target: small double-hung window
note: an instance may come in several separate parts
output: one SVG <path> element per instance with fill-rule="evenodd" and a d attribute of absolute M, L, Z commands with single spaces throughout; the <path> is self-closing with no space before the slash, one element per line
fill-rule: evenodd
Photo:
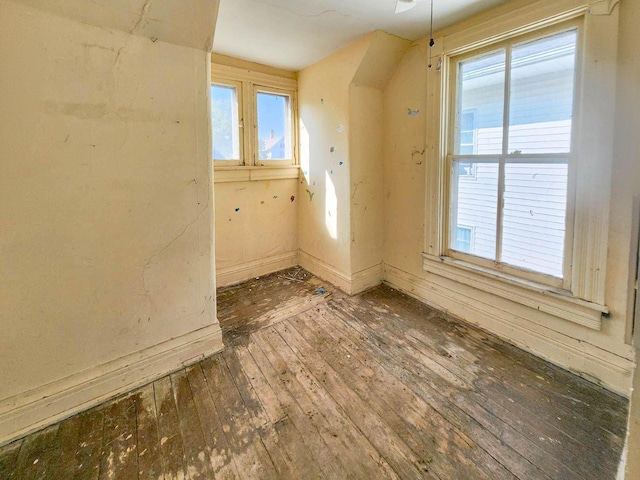
<path fill-rule="evenodd" d="M 256 84 L 250 80 L 215 78 L 211 86 L 212 146 L 214 163 L 217 167 L 238 165 L 251 166 L 295 165 L 295 154 L 294 101 L 295 91 Z"/>
<path fill-rule="evenodd" d="M 448 136 L 448 164 L 450 168 L 448 250 L 450 256 L 554 286 L 566 287 L 564 280 L 570 278 L 573 204 L 572 191 L 572 163 L 578 30 L 576 26 L 517 37 L 501 43 L 452 58 L 451 69 L 451 123 Z"/>

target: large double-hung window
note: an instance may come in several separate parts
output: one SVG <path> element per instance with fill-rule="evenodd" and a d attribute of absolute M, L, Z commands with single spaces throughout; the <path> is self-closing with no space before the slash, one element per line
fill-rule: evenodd
<path fill-rule="evenodd" d="M 573 205 L 573 164 L 574 126 L 579 29 L 574 23 L 514 38 L 451 58 L 450 76 L 450 125 L 448 129 L 447 162 L 450 173 L 448 243 L 449 256 L 555 287 L 570 288 Z M 473 243 L 468 240 L 468 231 L 473 231 Z"/>

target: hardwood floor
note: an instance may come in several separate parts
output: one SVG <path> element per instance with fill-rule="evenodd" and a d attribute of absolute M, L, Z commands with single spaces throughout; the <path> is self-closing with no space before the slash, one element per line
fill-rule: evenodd
<path fill-rule="evenodd" d="M 118 479 L 299 478 L 556 479 L 614 479 L 626 429 L 627 401 L 578 377 L 428 307 L 384 285 L 351 298 L 297 267 L 218 291 L 218 314 L 224 333 L 226 351 L 0 449 L 0 479 Z"/>

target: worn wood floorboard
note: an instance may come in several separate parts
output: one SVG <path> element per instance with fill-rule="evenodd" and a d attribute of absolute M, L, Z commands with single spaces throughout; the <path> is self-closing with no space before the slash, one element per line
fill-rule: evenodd
<path fill-rule="evenodd" d="M 227 439 L 234 457 L 234 461 L 241 475 L 245 475 L 249 478 L 277 478 L 277 471 L 260 437 L 251 423 L 250 415 L 245 406 L 222 356 L 217 356 L 216 358 L 204 360 L 202 367 L 208 384 L 210 393 L 217 407 L 223 426 L 223 431 L 227 432 Z"/>
<path fill-rule="evenodd" d="M 444 328 L 434 328 L 427 334 L 419 329 L 419 317 L 413 319 L 413 324 L 406 323 L 411 319 L 410 308 L 402 312 L 399 319 L 381 317 L 380 321 L 408 341 L 419 351 L 431 350 L 435 359 L 451 371 L 459 364 L 471 364 L 475 370 L 474 390 L 507 411 L 512 411 L 521 422 L 532 420 L 531 427 L 538 430 L 536 437 L 547 448 L 556 452 L 574 451 L 581 455 L 584 447 L 594 449 L 594 453 L 589 459 L 597 469 L 601 463 L 612 460 L 608 456 L 601 457 L 598 445 L 610 443 L 622 445 L 626 419 L 626 408 L 623 401 L 616 406 L 608 405 L 608 395 L 605 396 L 603 408 L 620 412 L 603 420 L 599 412 L 589 412 L 588 419 L 581 414 L 599 392 L 593 387 L 583 393 L 575 392 L 576 401 L 572 403 L 561 401 L 575 393 L 568 389 L 565 382 L 548 380 L 543 383 L 545 372 L 523 367 L 522 362 L 514 364 L 511 357 L 472 339 L 478 336 L 466 334 L 455 337 L 456 343 L 451 342 L 451 333 Z M 494 346 L 502 346 L 503 342 L 488 338 Z M 566 447 L 558 451 L 554 446 L 560 441 Z M 524 352 L 511 348 L 517 356 L 521 356 Z M 433 320 L 442 325 L 442 319 L 437 317 Z M 449 322 L 449 326 L 460 326 Z M 464 358 L 455 359 L 456 354 Z M 385 288 L 381 286 L 380 291 L 384 292 Z M 445 348 L 451 345 L 450 352 Z"/>
<path fill-rule="evenodd" d="M 180 430 L 182 436 L 188 473 L 189 478 L 193 480 L 204 480 L 208 478 L 212 478 L 213 474 L 209 459 L 210 455 L 204 437 L 201 425 L 196 411 L 191 388 L 188 381 L 188 377 L 186 371 L 182 370 L 171 375 L 171 381 L 178 414 Z"/>
<path fill-rule="evenodd" d="M 14 469 L 9 478 L 39 479 L 44 477 L 49 469 L 47 462 L 52 460 L 51 454 L 54 449 L 55 441 L 59 425 L 53 425 L 24 439 L 18 453 Z"/>
<path fill-rule="evenodd" d="M 149 384 L 139 389 L 137 399 L 137 442 L 139 479 L 159 479 L 163 477 L 163 462 L 160 449 L 160 440 L 158 430 L 157 415 L 153 384 Z"/>
<path fill-rule="evenodd" d="M 80 419 L 80 425 L 78 435 L 78 443 L 69 447 L 75 448 L 76 466 L 76 471 L 70 474 L 66 470 L 62 471 L 70 478 L 77 480 L 94 480 L 98 478 L 101 461 L 102 452 L 102 441 L 104 433 L 105 417 L 105 411 L 108 404 L 94 408 L 77 415 Z M 62 472 L 53 470 L 55 474 L 59 474 Z"/>
<path fill-rule="evenodd" d="M 0 450 L 0 478 L 8 478 L 14 472 L 16 463 L 21 446 L 22 447 L 23 439 L 12 442 Z"/>
<path fill-rule="evenodd" d="M 614 480 L 626 430 L 627 400 L 383 285 L 352 298 L 297 267 L 219 290 L 217 307 L 226 346 L 225 351 L 48 428 L 0 448 L 0 479 L 256 479 L 325 479 L 424 478 L 438 480 L 491 479 Z"/>
<path fill-rule="evenodd" d="M 324 359 L 359 392 L 360 396 L 376 407 L 383 418 L 388 422 L 393 422 L 401 430 L 406 432 L 415 452 L 427 458 L 429 466 L 441 477 L 450 478 L 465 471 L 471 472 L 480 478 L 483 473 L 475 474 L 476 464 L 481 464 L 490 478 L 514 478 L 504 467 L 479 446 L 468 433 L 443 415 L 399 380 L 372 362 L 364 360 L 358 353 L 343 347 L 344 337 L 334 336 L 314 322 L 303 317 L 292 319 L 276 327 L 287 338 L 294 333 L 289 330 L 289 326 L 297 330 L 314 349 Z M 425 431 L 436 432 L 428 436 L 423 435 Z M 441 455 L 442 450 L 450 453 L 445 457 Z M 394 392 L 393 396 L 386 394 L 390 389 Z M 468 425 L 467 431 L 474 425 Z"/>
<path fill-rule="evenodd" d="M 111 404 L 105 412 L 105 420 L 103 436 L 103 442 L 99 475 L 98 479 L 131 478 L 136 478 L 138 474 L 137 430 L 136 407 L 137 394 L 132 394 L 119 399 Z"/>
<path fill-rule="evenodd" d="M 176 406 L 170 377 L 168 376 L 154 382 L 154 392 L 158 424 L 158 436 L 160 440 L 160 450 L 163 460 L 163 476 L 164 480 L 189 478 L 187 474 L 185 450 L 183 442 L 179 419 Z"/>
<path fill-rule="evenodd" d="M 538 443 L 551 455 L 564 461 L 566 465 L 574 464 L 576 454 L 581 456 L 585 446 L 575 444 L 572 438 L 540 419 L 547 411 L 542 412 L 536 403 L 514 392 L 500 392 L 497 386 L 492 389 L 483 388 L 491 373 L 477 377 L 472 386 L 441 365 L 447 360 L 435 352 L 425 355 L 425 347 L 417 349 L 404 337 L 404 331 L 393 331 L 393 321 L 375 321 L 377 314 L 371 315 L 368 310 L 352 307 L 350 312 L 356 316 L 352 324 L 353 328 L 366 329 L 379 342 L 387 342 L 392 339 L 387 348 L 401 357 L 406 356 L 411 361 L 423 364 L 434 373 L 424 380 L 438 391 L 445 392 L 449 397 L 468 398 L 480 405 L 508 423 L 518 422 L 519 427 L 528 431 L 534 443 Z M 587 475 L 593 467 L 597 471 L 601 469 L 597 458 L 591 457 L 573 467 L 580 473 L 583 469 Z M 588 444 L 597 453 L 596 444 L 591 440 Z M 574 435 L 579 436 L 583 433 L 579 429 L 575 429 Z M 523 403 L 533 406 L 529 410 Z M 555 448 L 560 444 L 564 444 L 564 448 Z"/>
<path fill-rule="evenodd" d="M 285 448 L 281 448 L 281 439 L 277 431 L 269 421 L 258 397 L 249 380 L 244 372 L 237 356 L 232 350 L 227 350 L 223 355 L 236 387 L 248 412 L 251 417 L 251 421 L 277 470 L 278 476 L 286 478 L 300 478 L 301 474 L 296 467 L 295 463 Z"/>
<path fill-rule="evenodd" d="M 310 479 L 323 478 L 322 472 L 316 460 L 307 446 L 300 432 L 292 420 L 296 411 L 290 415 L 285 413 L 285 409 L 281 403 L 247 347 L 243 345 L 235 345 L 234 354 L 237 358 L 255 393 L 260 405 L 252 403 L 248 404 L 249 410 L 253 404 L 258 411 L 262 408 L 268 424 L 274 429 L 277 443 L 291 462 L 295 465 L 298 472 L 305 472 L 305 476 Z M 304 478 L 301 474 L 294 478 Z"/>
<path fill-rule="evenodd" d="M 522 447 L 520 436 L 517 431 L 511 428 L 509 420 L 502 420 L 485 409 L 485 402 L 467 401 L 466 397 L 468 393 L 461 388 L 448 384 L 453 379 L 447 374 L 443 380 L 434 371 L 426 369 L 421 363 L 423 356 L 420 351 L 415 355 L 410 351 L 410 347 L 400 347 L 385 343 L 384 333 L 380 338 L 375 332 L 370 332 L 358 320 L 350 326 L 360 335 L 354 337 L 348 326 L 340 329 L 339 323 L 333 321 L 332 326 L 341 330 L 343 334 L 351 338 L 359 350 L 366 352 L 370 356 L 363 361 L 371 363 L 376 361 L 381 362 L 382 367 L 400 379 L 404 384 L 437 410 L 452 423 L 465 426 L 459 428 L 471 435 L 479 435 L 479 430 L 486 430 L 481 436 L 484 442 L 494 443 L 485 449 L 497 458 L 511 456 L 509 449 L 497 448 L 495 442 L 499 439 L 516 451 L 525 452 L 524 457 L 531 462 L 536 458 L 541 458 L 545 461 L 536 464 L 540 469 L 552 473 L 562 473 L 558 478 L 582 478 L 544 452 L 532 447 L 532 442 L 528 441 Z M 349 314 L 345 312 L 338 314 L 334 312 L 333 319 L 343 318 L 348 325 Z M 525 475 L 519 478 L 545 478 L 541 474 L 530 477 Z M 476 428 L 477 423 L 481 425 L 481 429 Z M 491 438 L 491 432 L 496 438 Z M 515 448 L 512 443 L 521 448 Z"/>
<path fill-rule="evenodd" d="M 412 329 L 416 326 L 424 328 L 425 316 L 442 326 L 436 330 L 436 335 L 430 339 L 422 331 L 415 332 L 429 342 L 447 341 L 446 334 L 455 335 L 468 346 L 475 345 L 476 351 L 484 355 L 490 355 L 502 368 L 493 368 L 493 376 L 498 377 L 512 385 L 526 386 L 530 393 L 541 392 L 545 395 L 545 401 L 566 406 L 572 410 L 572 414 L 586 425 L 610 431 L 619 438 L 624 436 L 627 417 L 626 402 L 622 397 L 616 396 L 602 388 L 574 376 L 568 378 L 564 370 L 496 339 L 477 330 L 471 331 L 459 322 L 447 322 L 442 314 L 405 295 L 401 295 L 386 287 L 378 287 L 362 295 L 362 299 L 377 308 L 388 307 L 387 300 L 391 301 L 399 322 Z M 598 400 L 598 409 L 591 408 L 591 404 L 594 400 Z M 478 362 L 479 367 L 486 366 L 488 362 Z"/>
<path fill-rule="evenodd" d="M 469 415 L 449 402 L 436 390 L 430 390 L 419 377 L 411 375 L 407 369 L 395 366 L 395 361 L 376 345 L 370 349 L 362 344 L 353 331 L 346 329 L 333 328 L 336 323 L 327 323 L 324 315 L 315 316 L 317 328 L 322 328 L 334 341 L 325 336 L 327 348 L 343 350 L 343 358 L 354 358 L 370 372 L 366 377 L 373 384 L 372 388 L 378 388 L 382 392 L 391 389 L 404 405 L 409 406 L 416 412 L 421 412 L 432 408 L 461 432 L 465 432 L 475 442 L 519 478 L 547 478 L 537 467 L 524 457 L 509 449 L 504 448 L 501 442 L 502 437 L 493 436 L 490 430 L 483 428 L 483 413 L 480 409 L 473 410 L 473 415 Z M 525 445 L 524 449 L 529 455 L 536 453 L 529 450 L 530 445 Z M 298 328 L 302 321 L 290 320 Z M 492 426 L 498 421 L 493 417 L 488 424 Z M 302 328 L 308 328 L 310 323 L 305 323 Z M 417 385 L 421 385 L 426 388 L 418 388 Z"/>
<path fill-rule="evenodd" d="M 239 478 L 238 472 L 218 413 L 220 405 L 216 406 L 211 396 L 201 365 L 197 364 L 187 369 L 187 375 L 193 396 L 197 413 L 207 445 L 210 450 L 209 458 L 215 478 L 225 480 Z"/>

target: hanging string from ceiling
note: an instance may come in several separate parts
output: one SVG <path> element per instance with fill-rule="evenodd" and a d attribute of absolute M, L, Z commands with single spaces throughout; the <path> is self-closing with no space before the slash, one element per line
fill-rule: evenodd
<path fill-rule="evenodd" d="M 433 0 L 431 0 L 430 3 L 430 31 L 429 52 L 429 59 L 428 68 L 432 68 L 432 53 L 433 47 L 435 43 L 433 36 L 433 18 L 434 14 L 433 7 Z"/>

